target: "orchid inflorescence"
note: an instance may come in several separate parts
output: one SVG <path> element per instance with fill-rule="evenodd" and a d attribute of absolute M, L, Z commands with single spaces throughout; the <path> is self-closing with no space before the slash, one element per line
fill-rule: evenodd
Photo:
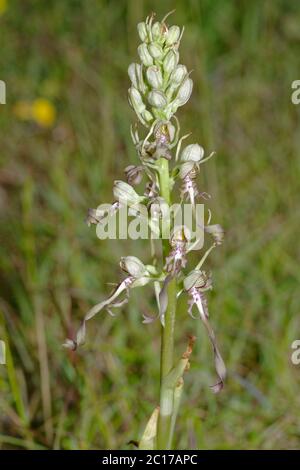
<path fill-rule="evenodd" d="M 170 203 L 165 196 L 162 185 L 162 170 L 163 160 L 174 165 L 168 172 L 168 191 L 171 191 L 179 180 L 181 204 L 187 200 L 194 207 L 198 198 L 209 199 L 210 195 L 198 189 L 197 180 L 201 165 L 213 156 L 213 152 L 205 158 L 203 148 L 197 143 L 190 144 L 182 149 L 183 142 L 190 134 L 180 136 L 180 124 L 174 113 L 189 100 L 193 87 L 193 82 L 186 67 L 179 63 L 179 47 L 184 29 L 174 25 L 169 27 L 166 22 L 168 15 L 161 21 L 154 22 L 154 13 L 143 22 L 138 24 L 138 33 L 142 42 L 138 48 L 140 63 L 131 63 L 128 69 L 131 85 L 128 92 L 129 102 L 135 112 L 139 122 L 131 128 L 131 135 L 139 160 L 138 166 L 130 165 L 125 170 L 126 181 L 116 180 L 113 187 L 114 201 L 108 212 L 114 213 L 122 207 L 127 207 L 132 215 L 138 215 L 141 205 L 149 212 L 155 208 L 155 218 L 151 220 L 151 230 L 162 237 L 161 222 L 166 216 L 165 205 Z M 188 234 L 184 227 L 173 227 L 170 219 L 169 253 L 165 253 L 161 269 L 153 252 L 153 264 L 147 266 L 134 256 L 127 256 L 121 259 L 120 265 L 126 276 L 121 282 L 117 284 L 109 297 L 92 308 L 86 315 L 74 339 L 66 341 L 65 346 L 74 350 L 85 341 L 86 322 L 99 312 L 105 310 L 112 315 L 115 308 L 121 307 L 127 302 L 131 289 L 152 283 L 155 291 L 160 321 L 164 328 L 165 314 L 168 304 L 168 284 L 175 279 L 177 287 L 177 297 L 185 293 L 188 297 L 188 313 L 195 319 L 194 309 L 204 324 L 213 347 L 218 381 L 212 388 L 215 393 L 222 389 L 226 374 L 226 370 L 217 345 L 215 335 L 210 325 L 207 305 L 206 292 L 212 288 L 211 275 L 202 270 L 202 265 L 211 251 L 223 242 L 224 231 L 220 225 L 210 223 L 211 211 L 203 229 L 212 236 L 212 244 L 203 255 L 197 266 L 188 273 L 185 273 L 191 246 Z M 88 223 L 100 224 L 105 214 L 90 208 L 87 219 Z M 145 189 L 140 196 L 135 188 L 145 179 Z M 143 138 L 139 129 L 140 124 L 146 129 Z M 144 323 L 154 320 L 144 317 Z"/>

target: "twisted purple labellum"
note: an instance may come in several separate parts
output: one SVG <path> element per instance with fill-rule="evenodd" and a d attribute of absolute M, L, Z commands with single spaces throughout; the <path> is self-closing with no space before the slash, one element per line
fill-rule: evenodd
<path fill-rule="evenodd" d="M 194 208 L 195 203 L 195 199 L 199 196 L 206 200 L 210 199 L 211 196 L 206 192 L 201 192 L 199 191 L 195 180 L 197 175 L 198 169 L 196 165 L 191 162 L 185 162 L 181 167 L 187 166 L 186 171 L 185 169 L 181 170 L 182 183 L 181 190 L 181 199 L 188 198 Z M 189 165 L 191 165 L 191 169 L 188 168 Z"/>
<path fill-rule="evenodd" d="M 219 381 L 211 387 L 211 388 L 214 393 L 218 393 L 222 390 L 224 385 L 224 381 L 226 377 L 226 368 L 217 345 L 215 334 L 209 322 L 208 318 L 209 316 L 207 304 L 207 300 L 203 291 L 201 292 L 200 288 L 192 287 L 188 293 L 191 297 L 189 302 L 189 306 L 188 313 L 194 318 L 192 311 L 193 306 L 196 305 L 198 309 L 199 315 L 205 326 L 213 348 L 214 354 L 215 369 L 219 378 Z"/>
<path fill-rule="evenodd" d="M 177 275 L 181 270 L 181 269 L 185 267 L 187 263 L 186 254 L 186 240 L 177 240 L 174 245 L 169 255 L 166 259 L 166 263 L 165 268 L 171 275 L 173 277 Z"/>
<path fill-rule="evenodd" d="M 128 302 L 129 294 L 129 289 L 135 280 L 134 276 L 129 276 L 119 283 L 109 298 L 99 303 L 90 309 L 83 319 L 79 328 L 76 335 L 76 339 L 67 339 L 63 346 L 68 349 L 75 351 L 80 345 L 84 343 L 85 339 L 86 329 L 86 322 L 92 318 L 98 313 L 102 310 L 105 309 L 111 314 L 110 308 L 119 307 L 123 305 Z M 120 294 L 126 290 L 126 297 L 121 301 L 116 301 Z"/>

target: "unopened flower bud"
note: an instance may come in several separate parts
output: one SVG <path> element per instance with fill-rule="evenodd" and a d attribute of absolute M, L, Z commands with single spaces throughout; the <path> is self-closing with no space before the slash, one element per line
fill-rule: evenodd
<path fill-rule="evenodd" d="M 178 106 L 183 106 L 189 99 L 191 95 L 193 87 L 193 83 L 192 79 L 188 78 L 182 84 L 179 89 L 175 100 Z"/>
<path fill-rule="evenodd" d="M 170 73 L 174 70 L 178 63 L 179 59 L 179 55 L 177 51 L 171 50 L 170 50 L 165 57 L 163 62 L 163 66 L 166 73 Z"/>
<path fill-rule="evenodd" d="M 174 69 L 170 77 L 170 81 L 173 86 L 179 86 L 187 74 L 187 69 L 184 65 L 180 64 Z"/>
<path fill-rule="evenodd" d="M 134 87 L 138 89 L 139 88 L 138 79 L 138 71 L 141 66 L 140 65 L 140 64 L 133 63 L 129 65 L 128 70 L 128 74 L 131 81 Z"/>
<path fill-rule="evenodd" d="M 149 111 L 145 109 L 141 114 L 144 119 L 146 122 L 150 122 L 153 121 L 153 116 L 150 111 Z"/>
<path fill-rule="evenodd" d="M 155 66 L 151 66 L 147 69 L 146 73 L 147 79 L 149 83 L 154 89 L 158 89 L 162 87 L 163 81 L 163 79 L 161 71 L 159 67 Z"/>
<path fill-rule="evenodd" d="M 142 68 L 142 64 L 132 63 L 128 68 L 128 74 L 134 87 L 140 91 L 141 93 L 145 93 L 147 89 L 147 88 L 144 82 Z"/>
<path fill-rule="evenodd" d="M 128 92 L 129 94 L 130 104 L 131 102 L 132 106 L 137 113 L 142 113 L 145 109 L 145 105 L 143 102 L 142 97 L 140 93 L 135 87 L 131 87 Z"/>
<path fill-rule="evenodd" d="M 152 36 L 154 41 L 161 39 L 162 32 L 162 28 L 161 23 L 157 22 L 156 21 L 152 27 Z"/>
<path fill-rule="evenodd" d="M 141 40 L 141 41 L 145 42 L 148 38 L 148 34 L 147 27 L 145 23 L 146 22 L 139 22 L 137 26 L 138 33 Z"/>
<path fill-rule="evenodd" d="M 147 67 L 153 65 L 153 61 L 152 57 L 149 52 L 147 45 L 144 43 L 138 47 L 138 52 L 141 62 Z"/>
<path fill-rule="evenodd" d="M 194 162 L 198 162 L 202 159 L 204 155 L 204 151 L 202 147 L 198 144 L 190 144 L 182 151 L 181 156 L 181 160 L 185 162 L 190 161 Z"/>
<path fill-rule="evenodd" d="M 137 279 L 143 277 L 146 273 L 147 275 L 147 270 L 145 266 L 137 257 L 133 256 L 125 256 L 127 257 L 122 257 L 120 261 L 120 265 L 121 269 L 128 273 L 130 275 Z"/>
<path fill-rule="evenodd" d="M 162 58 L 162 57 L 164 53 L 162 48 L 159 44 L 155 43 L 151 43 L 148 47 L 148 49 L 151 55 L 154 59 L 158 59 Z"/>
<path fill-rule="evenodd" d="M 174 25 L 170 27 L 166 36 L 166 43 L 167 45 L 171 45 L 177 42 L 180 36 L 180 29 L 178 26 Z"/>
<path fill-rule="evenodd" d="M 164 94 L 165 93 L 159 92 L 161 91 L 153 90 L 155 91 L 151 91 L 148 96 L 148 100 L 150 105 L 157 108 L 162 108 L 167 105 L 167 100 Z"/>
<path fill-rule="evenodd" d="M 139 196 L 136 192 L 128 183 L 118 180 L 114 182 L 113 192 L 115 199 L 121 203 L 129 206 L 132 205 L 138 204 L 143 198 Z"/>

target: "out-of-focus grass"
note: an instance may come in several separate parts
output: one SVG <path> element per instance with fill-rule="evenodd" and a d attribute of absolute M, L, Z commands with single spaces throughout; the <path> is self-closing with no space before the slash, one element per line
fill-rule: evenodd
<path fill-rule="evenodd" d="M 195 85 L 192 100 L 180 113 L 183 132 L 193 131 L 193 139 L 199 141 L 207 151 L 217 150 L 217 158 L 206 165 L 201 176 L 202 187 L 213 195 L 212 210 L 227 231 L 226 244 L 210 259 L 216 289 L 210 297 L 211 315 L 229 371 L 226 388 L 219 397 L 212 396 L 208 387 L 214 380 L 210 347 L 199 323 L 187 317 L 185 301 L 179 302 L 177 354 L 183 350 L 187 334 L 195 331 L 198 338 L 190 372 L 186 376 L 185 392 L 176 437 L 177 448 L 299 448 L 299 369 L 290 362 L 291 342 L 300 336 L 299 311 L 299 271 L 298 196 L 300 188 L 300 158 L 299 109 L 290 100 L 291 82 L 299 77 L 300 8 L 297 2 L 283 0 L 242 2 L 214 0 L 187 0 L 183 2 L 74 0 L 39 2 L 10 0 L 0 18 L 1 53 L 0 58 L 1 79 L 7 83 L 7 104 L 0 108 L 1 141 L 0 204 L 2 222 L 0 227 L 1 299 L 0 337 L 7 340 L 8 366 L 0 366 L 0 445 L 4 448 L 128 448 L 127 442 L 138 437 L 158 398 L 159 356 L 159 324 L 142 325 L 141 313 L 155 313 L 151 291 L 135 291 L 129 305 L 114 319 L 104 314 L 89 325 L 88 342 L 76 355 L 69 355 L 60 347 L 64 338 L 72 333 L 89 307 L 109 291 L 107 283 L 117 281 L 119 274 L 117 263 L 122 254 L 135 254 L 147 262 L 147 242 L 98 241 L 94 231 L 84 224 L 86 209 L 110 201 L 113 178 L 121 178 L 124 166 L 137 160 L 129 136 L 129 123 L 134 117 L 127 103 L 127 65 L 136 58 L 136 23 L 153 10 L 162 16 L 176 6 L 176 12 L 169 20 L 186 26 L 181 52 L 183 61 L 192 69 Z M 56 120 L 51 127 L 44 127 L 31 120 L 20 120 L 16 114 L 16 105 L 21 102 L 33 103 L 40 97 L 56 107 Z"/>

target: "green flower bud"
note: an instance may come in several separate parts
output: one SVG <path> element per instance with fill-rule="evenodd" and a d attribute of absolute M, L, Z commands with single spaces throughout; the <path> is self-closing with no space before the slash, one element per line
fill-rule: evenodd
<path fill-rule="evenodd" d="M 134 87 L 138 89 L 139 87 L 138 78 L 139 74 L 140 64 L 133 63 L 129 65 L 128 70 L 128 74 L 131 81 Z"/>
<path fill-rule="evenodd" d="M 189 78 L 183 82 L 178 91 L 175 101 L 177 106 L 183 106 L 189 99 L 191 95 L 193 87 L 193 81 Z"/>
<path fill-rule="evenodd" d="M 152 66 L 148 68 L 146 72 L 147 79 L 152 88 L 158 89 L 162 87 L 163 83 L 163 79 L 161 71 L 159 67 L 155 66 Z"/>
<path fill-rule="evenodd" d="M 159 44 L 155 43 L 151 43 L 148 47 L 149 51 L 151 55 L 154 59 L 158 59 L 162 58 L 164 53 L 162 48 Z"/>
<path fill-rule="evenodd" d="M 158 108 L 162 108 L 167 105 L 167 100 L 164 94 L 165 93 L 159 92 L 161 91 L 153 90 L 155 91 L 151 91 L 148 96 L 148 101 L 151 106 Z"/>
<path fill-rule="evenodd" d="M 171 50 L 170 50 L 165 57 L 163 62 L 163 66 L 166 73 L 170 73 L 174 70 L 178 63 L 179 59 L 179 55 L 177 51 Z"/>
<path fill-rule="evenodd" d="M 146 273 L 147 275 L 147 270 L 145 266 L 137 257 L 133 256 L 125 256 L 127 257 L 122 257 L 120 261 L 120 265 L 121 269 L 128 273 L 130 275 L 137 279 L 143 277 Z"/>
<path fill-rule="evenodd" d="M 177 86 L 179 86 L 187 74 L 187 69 L 184 65 L 180 64 L 179 64 L 172 73 L 170 77 L 170 81 L 172 85 Z"/>
<path fill-rule="evenodd" d="M 153 116 L 150 111 L 149 111 L 145 109 L 141 114 L 144 119 L 146 122 L 150 122 L 153 121 Z"/>
<path fill-rule="evenodd" d="M 136 88 L 132 86 L 128 91 L 129 95 L 130 102 L 135 111 L 140 114 L 141 113 L 145 110 L 145 105 L 143 102 L 142 97 L 140 93 Z"/>
<path fill-rule="evenodd" d="M 172 45 L 177 42 L 180 36 L 180 28 L 177 26 L 175 25 L 170 27 L 166 36 L 166 44 L 168 45 Z"/>
<path fill-rule="evenodd" d="M 152 57 L 149 52 L 147 45 L 144 43 L 138 47 L 138 52 L 141 62 L 147 67 L 153 65 L 153 61 Z"/>
<path fill-rule="evenodd" d="M 135 190 L 127 183 L 119 180 L 116 180 L 114 183 L 113 192 L 115 199 L 121 203 L 129 206 L 132 205 L 138 204 L 143 198 L 137 194 Z"/>
<path fill-rule="evenodd" d="M 173 101 L 166 106 L 163 111 L 164 113 L 164 117 L 166 120 L 170 120 L 172 116 L 176 111 L 178 106 L 175 108 L 174 107 L 174 101 Z M 166 91 L 166 95 L 168 102 L 170 99 L 170 97 Z M 175 109 L 175 111 L 173 110 Z"/>
<path fill-rule="evenodd" d="M 152 26 L 152 36 L 154 41 L 161 39 L 162 34 L 162 30 L 161 23 L 157 22 Z"/>
<path fill-rule="evenodd" d="M 191 161 L 194 162 L 198 162 L 203 158 L 204 154 L 204 149 L 198 144 L 190 144 L 182 151 L 181 156 L 181 160 L 185 162 Z"/>
<path fill-rule="evenodd" d="M 144 81 L 143 74 L 143 68 L 141 64 L 136 64 L 136 75 L 138 84 L 138 88 L 141 93 L 144 94 L 146 93 L 147 89 L 147 87 Z"/>
<path fill-rule="evenodd" d="M 144 42 L 147 41 L 148 37 L 148 32 L 147 27 L 145 23 L 146 22 L 139 22 L 137 26 L 138 33 L 141 40 L 142 41 Z"/>

